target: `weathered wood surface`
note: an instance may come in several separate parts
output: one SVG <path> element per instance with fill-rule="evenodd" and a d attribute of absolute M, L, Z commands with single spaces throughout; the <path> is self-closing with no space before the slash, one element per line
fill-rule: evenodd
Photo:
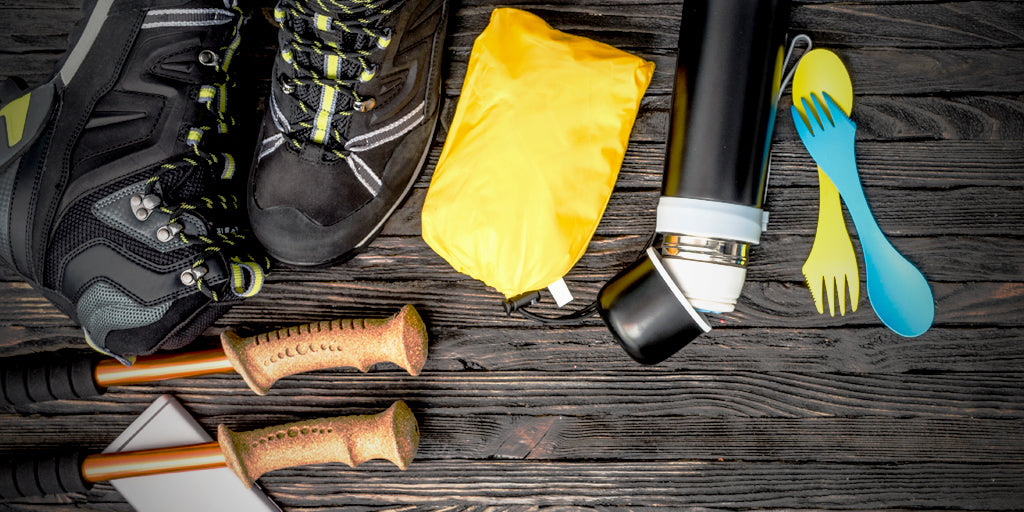
<path fill-rule="evenodd" d="M 548 328 L 502 314 L 498 293 L 448 267 L 420 238 L 419 212 L 445 133 L 437 135 L 426 174 L 369 250 L 342 266 L 311 270 L 277 269 L 260 295 L 233 309 L 195 344 L 207 348 L 226 327 L 252 332 L 324 318 L 387 315 L 406 302 L 416 304 L 431 327 L 430 360 L 418 379 L 384 363 L 365 374 L 343 368 L 282 379 L 265 398 L 253 395 L 237 375 L 221 375 L 114 388 L 101 397 L 0 410 L 0 455 L 72 447 L 100 450 L 161 393 L 173 393 L 209 432 L 219 423 L 246 429 L 316 416 L 373 412 L 396 399 L 406 399 L 420 420 L 423 437 L 418 460 L 404 473 L 381 461 L 355 469 L 331 464 L 271 472 L 260 483 L 285 511 L 618 512 L 656 510 L 1020 510 L 1024 504 L 1024 251 L 1024 4 L 1017 1 L 808 1 L 796 2 L 789 25 L 839 53 L 853 76 L 861 179 L 881 227 L 929 279 L 936 299 L 936 326 L 918 339 L 899 338 L 879 324 L 862 283 L 859 310 L 837 318 L 815 313 L 800 268 L 813 240 L 817 205 L 817 177 L 788 117 L 789 95 L 783 97 L 773 143 L 769 230 L 754 251 L 738 311 L 712 318 L 717 328 L 659 366 L 642 367 L 628 360 L 596 318 L 577 328 Z M 601 284 L 637 255 L 654 226 L 681 3 L 647 0 L 519 0 L 509 5 L 530 9 L 558 28 L 627 49 L 656 62 L 657 70 L 638 117 L 616 190 L 587 254 L 566 279 L 582 302 L 593 299 Z M 68 29 L 80 17 L 79 0 L 9 0 L 0 5 L 0 78 L 15 73 L 36 84 L 47 77 L 62 54 Z M 8 269 L 0 267 L 0 358 L 58 351 L 89 357 L 74 323 Z M 471 46 L 496 3 L 486 0 L 459 1 L 449 28 L 443 128 L 454 112 Z M 129 505 L 106 483 L 86 494 L 0 502 L 0 511 L 129 511 Z M 272 30 L 265 26 L 257 53 L 271 53 Z"/>

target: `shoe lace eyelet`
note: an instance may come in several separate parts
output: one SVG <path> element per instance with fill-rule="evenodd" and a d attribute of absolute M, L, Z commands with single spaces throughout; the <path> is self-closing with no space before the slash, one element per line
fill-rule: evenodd
<path fill-rule="evenodd" d="M 200 51 L 198 58 L 199 63 L 205 66 L 211 67 L 215 67 L 219 64 L 220 60 L 219 56 L 213 51 L 208 49 Z"/>
<path fill-rule="evenodd" d="M 387 27 L 383 29 L 383 34 L 378 38 L 377 43 L 378 48 L 382 49 L 386 49 L 390 45 L 392 37 L 392 33 L 391 28 Z"/>
<path fill-rule="evenodd" d="M 193 286 L 208 272 L 205 266 L 196 266 L 182 271 L 179 277 L 182 284 L 189 286 Z"/>
<path fill-rule="evenodd" d="M 183 230 L 183 226 L 178 223 L 171 223 L 157 229 L 156 236 L 159 241 L 165 243 L 169 242 L 174 239 L 175 236 Z"/>
<path fill-rule="evenodd" d="M 281 90 L 284 94 L 289 95 L 293 94 L 295 91 L 295 87 L 290 83 L 286 82 L 282 82 L 281 85 Z"/>
<path fill-rule="evenodd" d="M 137 220 L 142 221 L 146 221 L 149 217 L 154 209 L 162 203 L 160 197 L 154 194 L 135 194 L 130 199 L 130 206 L 133 213 Z"/>
<path fill-rule="evenodd" d="M 377 65 L 373 64 L 368 68 L 363 70 L 359 78 L 361 82 L 367 82 L 373 78 L 376 74 L 377 70 L 378 70 Z"/>
<path fill-rule="evenodd" d="M 374 98 L 369 98 L 362 101 L 357 101 L 353 103 L 354 110 L 361 112 L 367 112 L 373 109 L 376 103 Z"/>

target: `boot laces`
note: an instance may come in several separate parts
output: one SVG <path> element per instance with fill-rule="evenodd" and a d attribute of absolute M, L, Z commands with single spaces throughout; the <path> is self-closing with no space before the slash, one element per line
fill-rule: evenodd
<path fill-rule="evenodd" d="M 322 145 L 329 154 L 342 159 L 348 157 L 343 147 L 346 141 L 342 136 L 348 117 L 357 112 L 367 112 L 376 106 L 376 100 L 371 97 L 362 97 L 356 90 L 357 85 L 373 80 L 378 70 L 369 60 L 372 55 L 386 49 L 391 42 L 392 30 L 384 25 L 401 2 L 393 0 L 280 0 L 274 11 L 275 20 L 280 24 L 283 35 L 280 47 L 280 58 L 286 66 L 277 77 L 282 92 L 294 99 L 296 105 L 284 133 L 291 144 L 299 150 L 307 143 Z"/>
<path fill-rule="evenodd" d="M 225 188 L 235 176 L 236 164 L 233 155 L 207 151 L 206 146 L 216 144 L 210 140 L 229 132 L 236 122 L 229 113 L 228 93 L 234 84 L 228 71 L 240 43 L 240 31 L 243 21 L 242 10 L 236 6 L 233 10 L 239 15 L 230 42 L 225 48 L 202 50 L 198 56 L 199 64 L 213 68 L 217 72 L 218 82 L 199 87 L 197 100 L 209 114 L 210 123 L 188 128 L 184 138 L 191 151 L 161 165 L 147 181 L 143 192 L 131 197 L 131 207 L 137 219 L 144 222 L 154 210 L 169 214 L 167 224 L 157 229 L 157 239 L 164 243 L 179 240 L 188 246 L 197 246 L 198 254 L 191 266 L 180 274 L 181 284 L 195 287 L 212 300 L 219 301 L 234 297 L 246 297 L 258 294 L 270 265 L 269 259 L 259 251 L 252 251 L 254 245 L 248 232 L 237 227 L 242 221 L 228 223 L 234 225 L 202 236 L 186 233 L 184 218 L 185 213 L 200 214 L 204 218 L 240 219 L 244 213 L 238 195 L 213 193 L 167 205 L 161 195 L 161 191 L 165 192 L 197 173 L 204 179 L 219 171 L 219 181 Z M 228 264 L 230 275 L 223 287 L 211 288 L 207 282 L 208 262 L 213 257 L 223 258 Z"/>

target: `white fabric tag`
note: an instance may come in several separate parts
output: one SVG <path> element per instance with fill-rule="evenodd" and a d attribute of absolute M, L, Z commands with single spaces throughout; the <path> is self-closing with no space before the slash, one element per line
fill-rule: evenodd
<path fill-rule="evenodd" d="M 562 307 L 572 301 L 574 298 L 563 279 L 560 278 L 550 285 L 547 288 L 555 301 L 558 307 Z"/>

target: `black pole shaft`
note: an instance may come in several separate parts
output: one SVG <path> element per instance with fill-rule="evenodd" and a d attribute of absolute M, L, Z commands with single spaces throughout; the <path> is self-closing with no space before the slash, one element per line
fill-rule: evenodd
<path fill-rule="evenodd" d="M 81 469 L 85 456 L 81 453 L 70 453 L 52 456 L 40 456 L 28 459 L 0 461 L 0 500 L 8 500 L 23 497 L 38 496 L 87 491 L 93 486 L 83 478 Z"/>
<path fill-rule="evenodd" d="M 96 384 L 93 371 L 98 361 L 90 357 L 68 358 L 48 356 L 42 358 L 38 357 L 27 360 L 9 360 L 0 371 L 0 405 L 20 405 L 64 399 L 79 399 L 101 395 L 105 390 Z"/>

